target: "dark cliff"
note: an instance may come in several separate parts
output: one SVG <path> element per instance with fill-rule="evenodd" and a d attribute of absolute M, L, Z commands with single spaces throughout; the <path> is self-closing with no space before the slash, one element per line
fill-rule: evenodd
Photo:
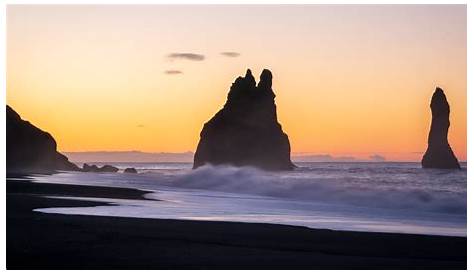
<path fill-rule="evenodd" d="M 6 111 L 6 167 L 7 173 L 40 172 L 53 172 L 59 170 L 80 170 L 77 166 L 68 161 L 67 157 L 56 151 L 57 146 L 53 137 L 47 132 L 41 130 L 27 121 L 23 120 L 11 107 L 7 106 Z"/>
<path fill-rule="evenodd" d="M 204 125 L 200 135 L 200 140 L 194 158 L 194 169 L 207 163 L 214 165 L 224 164 L 238 166 L 252 166 L 268 170 L 288 170 L 295 168 L 290 159 L 290 144 L 287 136 L 283 131 L 277 119 L 276 106 L 274 101 L 275 95 L 272 89 L 272 76 L 271 71 L 264 69 L 260 77 L 260 81 L 257 86 L 251 71 L 247 70 L 245 77 L 238 77 L 230 88 L 225 105 L 215 116 Z"/>
<path fill-rule="evenodd" d="M 422 167 L 427 168 L 460 168 L 459 163 L 448 142 L 448 131 L 450 124 L 449 117 L 450 111 L 450 107 L 442 88 L 437 87 L 432 97 L 430 106 L 432 114 L 431 126 L 428 139 L 428 148 L 422 159 Z"/>

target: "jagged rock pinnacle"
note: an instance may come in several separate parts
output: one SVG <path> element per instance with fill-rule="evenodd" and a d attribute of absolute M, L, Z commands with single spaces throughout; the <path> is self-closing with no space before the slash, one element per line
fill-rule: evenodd
<path fill-rule="evenodd" d="M 264 90 L 273 88 L 272 87 L 272 74 L 270 70 L 266 69 L 264 69 L 261 74 L 260 77 L 260 81 L 258 84 L 258 88 L 264 89 Z"/>
<path fill-rule="evenodd" d="M 245 77 L 246 80 L 250 86 L 255 87 L 256 83 L 254 76 L 253 77 L 252 73 L 250 69 L 247 69 L 247 71 Z"/>

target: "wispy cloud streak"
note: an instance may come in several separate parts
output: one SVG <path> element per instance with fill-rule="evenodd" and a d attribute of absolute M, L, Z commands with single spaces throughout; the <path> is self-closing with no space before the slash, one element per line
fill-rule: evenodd
<path fill-rule="evenodd" d="M 224 56 L 233 58 L 238 57 L 241 55 L 240 53 L 236 52 L 221 52 L 220 54 Z"/>
<path fill-rule="evenodd" d="M 183 72 L 179 70 L 167 70 L 163 72 L 166 74 L 171 75 L 183 74 Z"/>
<path fill-rule="evenodd" d="M 170 59 L 174 60 L 177 59 L 183 59 L 193 61 L 203 61 L 205 58 L 205 56 L 201 54 L 191 53 L 171 53 L 166 56 Z"/>

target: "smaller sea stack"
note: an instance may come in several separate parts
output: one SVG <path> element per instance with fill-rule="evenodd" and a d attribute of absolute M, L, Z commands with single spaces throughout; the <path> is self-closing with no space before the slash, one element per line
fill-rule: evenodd
<path fill-rule="evenodd" d="M 441 88 L 437 87 L 432 97 L 430 106 L 432 114 L 432 120 L 428 140 L 428 147 L 422 159 L 422 168 L 429 168 L 458 169 L 461 167 L 448 142 L 448 130 L 450 125 L 449 116 L 451 110 L 443 90 Z"/>

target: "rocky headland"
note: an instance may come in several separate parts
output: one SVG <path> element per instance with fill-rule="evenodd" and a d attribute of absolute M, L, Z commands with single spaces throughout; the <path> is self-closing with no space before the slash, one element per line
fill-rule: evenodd
<path fill-rule="evenodd" d="M 42 130 L 33 125 L 29 122 L 21 119 L 20 115 L 7 105 L 6 110 L 6 167 L 7 173 L 29 173 L 31 172 L 46 173 L 62 170 L 71 171 L 76 171 L 80 170 L 76 165 L 68 161 L 67 157 L 57 151 L 57 145 L 55 140 L 49 133 Z"/>

